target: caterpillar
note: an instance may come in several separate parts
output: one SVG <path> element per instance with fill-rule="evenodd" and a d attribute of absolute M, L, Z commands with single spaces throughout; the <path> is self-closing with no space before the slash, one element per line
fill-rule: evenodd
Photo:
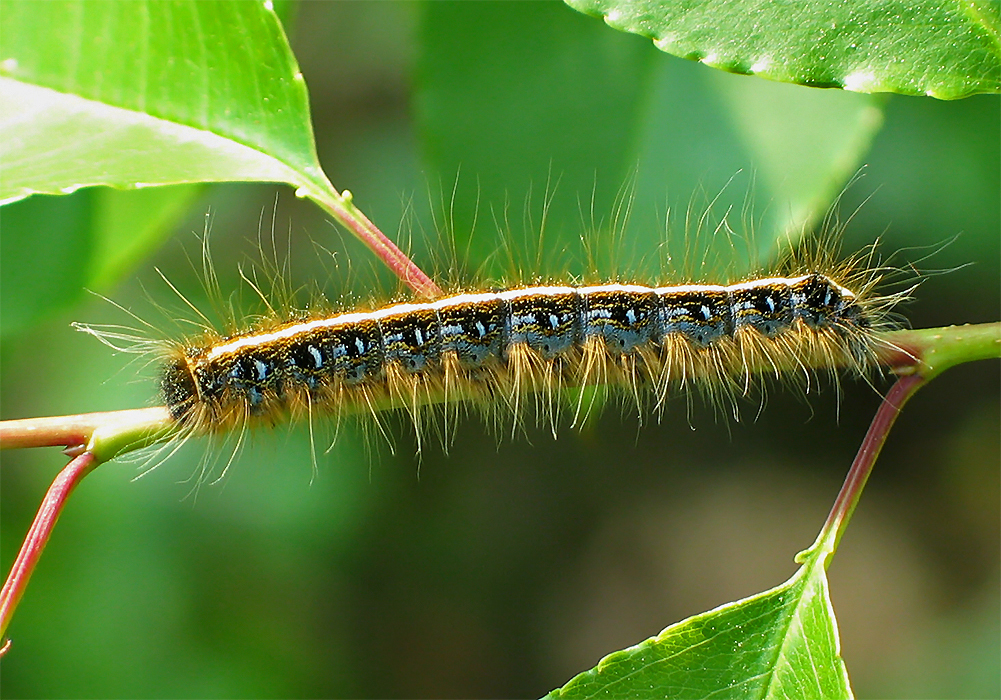
<path fill-rule="evenodd" d="M 800 267 L 795 273 L 748 279 L 737 283 L 654 286 L 616 282 L 593 285 L 552 284 L 456 293 L 432 301 L 396 303 L 373 310 L 291 314 L 291 318 L 224 336 L 215 332 L 167 345 L 159 379 L 161 396 L 173 419 L 188 433 L 221 432 L 243 426 L 325 414 L 336 415 L 403 406 L 416 416 L 427 403 L 468 401 L 520 415 L 527 394 L 541 395 L 544 408 L 563 387 L 608 386 L 661 411 L 670 395 L 694 388 L 715 398 L 747 395 L 761 373 L 809 383 L 816 372 L 845 370 L 865 376 L 876 366 L 881 331 L 893 325 L 888 312 L 901 298 L 874 293 L 881 274 L 870 265 L 872 253 L 840 263 L 802 267 L 791 254 L 785 266 Z"/>

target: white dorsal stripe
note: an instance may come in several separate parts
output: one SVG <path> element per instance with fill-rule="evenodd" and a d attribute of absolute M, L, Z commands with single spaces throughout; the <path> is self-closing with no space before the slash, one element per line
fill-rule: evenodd
<path fill-rule="evenodd" d="M 612 283 L 614 284 L 580 287 L 577 292 L 584 295 L 594 293 L 613 292 L 620 292 L 646 294 L 655 292 L 654 288 L 644 286 Z"/>
<path fill-rule="evenodd" d="M 442 298 L 431 302 L 411 303 L 402 303 L 367 312 L 350 312 L 291 325 L 277 330 L 243 337 L 212 347 L 205 358 L 211 360 L 249 348 L 288 339 L 322 329 L 330 329 L 365 322 L 378 321 L 421 311 L 440 311 L 472 304 L 499 300 L 508 302 L 529 297 L 576 294 L 583 295 L 614 292 L 666 295 L 684 293 L 707 293 L 732 292 L 776 285 L 791 286 L 809 279 L 811 274 L 792 278 L 774 277 L 751 280 L 731 285 L 690 284 L 658 287 L 615 283 L 578 287 L 561 285 L 537 286 L 511 289 L 499 292 L 465 293 Z M 855 298 L 854 293 L 825 276 L 825 280 L 837 289 L 844 298 Z"/>
<path fill-rule="evenodd" d="M 791 286 L 809 279 L 809 276 L 802 276 L 794 278 L 787 278 L 777 277 L 757 279 L 731 285 L 726 288 L 730 291 L 738 291 L 757 288 L 759 287 L 780 285 Z"/>
<path fill-rule="evenodd" d="M 659 295 L 664 295 L 676 293 L 700 293 L 727 292 L 730 288 L 720 285 L 681 285 L 677 286 L 660 287 L 653 290 Z"/>
<path fill-rule="evenodd" d="M 555 296 L 579 293 L 579 288 L 568 286 L 537 286 L 524 288 L 507 290 L 501 293 L 500 297 L 507 301 L 512 301 L 518 299 L 535 296 Z"/>

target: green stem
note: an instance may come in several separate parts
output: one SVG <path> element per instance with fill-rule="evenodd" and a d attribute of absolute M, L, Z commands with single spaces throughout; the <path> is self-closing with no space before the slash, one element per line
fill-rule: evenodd
<path fill-rule="evenodd" d="M 6 629 L 69 495 L 80 481 L 98 465 L 120 454 L 167 439 L 176 433 L 178 427 L 164 407 L 105 413 L 0 422 L 0 448 L 52 445 L 65 445 L 75 457 L 55 479 L 45 497 L 0 595 L 0 639 Z M 927 381 L 954 365 L 974 360 L 1001 357 L 1001 323 L 897 332 L 886 335 L 888 349 L 882 360 L 902 376 L 884 400 L 865 439 L 825 525 L 813 546 L 796 557 L 801 562 L 823 552 L 825 567 L 833 554 L 853 512 L 890 429 L 904 403 Z M 0 650 L 2 655 L 9 646 L 5 644 Z"/>
<path fill-rule="evenodd" d="M 886 339 L 911 356 L 910 361 L 902 364 L 916 365 L 916 372 L 929 381 L 951 367 L 968 362 L 1001 358 L 1001 322 L 904 331 L 887 334 Z"/>
<path fill-rule="evenodd" d="M 39 418 L 0 421 L 0 449 L 54 446 L 61 446 L 76 453 L 88 449 L 96 454 L 100 461 L 107 461 L 124 452 L 142 448 L 168 438 L 178 429 L 165 407 L 148 408 Z"/>
<path fill-rule="evenodd" d="M 796 557 L 796 562 L 804 562 L 816 556 L 823 556 L 825 568 L 834 554 L 861 496 L 862 492 L 891 429 L 904 404 L 926 383 L 954 365 L 978 360 L 1001 358 L 1001 323 L 978 325 L 904 331 L 888 334 L 887 338 L 892 344 L 884 359 L 900 376 L 880 405 L 827 519 L 814 544 Z"/>

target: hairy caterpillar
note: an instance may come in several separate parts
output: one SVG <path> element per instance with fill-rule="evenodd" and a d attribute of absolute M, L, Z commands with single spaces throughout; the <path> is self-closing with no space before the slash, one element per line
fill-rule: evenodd
<path fill-rule="evenodd" d="M 158 367 L 159 399 L 175 426 L 173 446 L 193 435 L 237 433 L 237 452 L 247 429 L 297 420 L 339 422 L 343 416 L 370 415 L 385 436 L 379 413 L 402 408 L 413 419 L 419 452 L 425 423 L 439 428 L 446 448 L 453 434 L 451 418 L 461 406 L 478 409 L 491 424 L 525 428 L 533 418 L 555 430 L 568 408 L 574 425 L 581 426 L 595 404 L 610 398 L 662 416 L 672 396 L 702 394 L 714 409 L 727 404 L 739 418 L 738 398 L 757 396 L 768 381 L 780 380 L 810 392 L 819 374 L 831 377 L 836 386 L 842 373 L 868 379 L 892 344 L 882 333 L 899 325 L 891 311 L 912 289 L 887 294 L 878 288 L 901 271 L 880 264 L 874 244 L 845 259 L 840 259 L 841 223 L 834 203 L 816 234 L 775 244 L 785 249 L 776 264 L 738 275 L 714 277 L 689 249 L 683 259 L 687 274 L 662 273 L 659 278 L 601 274 L 593 269 L 582 276 L 530 277 L 511 259 L 515 271 L 495 284 L 459 285 L 431 300 L 400 299 L 387 305 L 337 306 L 317 290 L 307 305 L 301 307 L 289 279 L 288 258 L 279 259 L 272 230 L 270 242 L 258 240 L 261 257 L 242 278 L 266 308 L 254 317 L 237 300 L 224 304 L 208 243 L 208 217 L 202 244 L 202 283 L 218 313 L 227 320 L 221 328 L 165 278 L 167 285 L 198 318 L 190 319 L 201 331 L 186 337 L 171 337 L 133 314 L 148 331 L 74 324 L 114 347 L 151 356 Z M 754 260 L 754 239 L 736 237 L 725 218 L 711 222 L 713 201 L 694 220 L 690 203 L 683 243 L 701 249 L 700 235 L 722 236 L 736 262 L 743 254 Z M 611 234 L 621 237 L 632 207 L 630 192 L 616 199 Z M 549 202 L 548 190 L 543 210 L 543 231 Z M 660 253 L 669 255 L 666 239 Z"/>
<path fill-rule="evenodd" d="M 160 375 L 161 396 L 172 417 L 187 434 L 220 432 L 256 423 L 274 423 L 284 419 L 373 411 L 384 406 L 405 407 L 417 418 L 424 405 L 468 401 L 521 416 L 525 395 L 539 395 L 543 413 L 552 412 L 556 394 L 565 387 L 607 386 L 659 411 L 672 394 L 694 388 L 716 399 L 747 395 L 760 373 L 809 382 L 816 373 L 843 369 L 865 376 L 875 365 L 882 341 L 877 332 L 892 326 L 887 313 L 901 295 L 879 296 L 874 290 L 881 272 L 871 267 L 871 252 L 837 264 L 825 250 L 807 264 L 791 253 L 779 274 L 728 284 L 685 284 L 655 287 L 617 282 L 597 285 L 540 285 L 453 294 L 432 301 L 399 303 L 368 311 L 352 310 L 339 313 L 299 312 L 227 335 L 211 332 L 196 338 L 168 343 Z"/>

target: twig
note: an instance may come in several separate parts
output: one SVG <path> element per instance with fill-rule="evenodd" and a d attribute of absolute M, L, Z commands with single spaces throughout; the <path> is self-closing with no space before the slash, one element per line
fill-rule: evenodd
<path fill-rule="evenodd" d="M 876 413 L 826 521 L 813 545 L 796 557 L 797 562 L 804 562 L 812 553 L 823 550 L 825 568 L 834 553 L 860 499 L 861 494 L 890 431 L 905 403 L 924 385 L 939 374 L 956 365 L 967 362 L 1001 357 L 1001 322 L 978 325 L 904 331 L 888 335 L 894 341 L 888 344 L 881 360 L 901 376 L 887 394 Z"/>
<path fill-rule="evenodd" d="M 160 441 L 173 434 L 177 428 L 164 407 L 0 422 L 0 448 L 39 446 L 64 446 L 76 456 L 58 475 L 48 490 L 0 594 L 0 639 L 6 629 L 68 497 L 79 482 L 98 465 L 121 453 Z M 880 360 L 902 375 L 880 406 L 823 529 L 813 547 L 798 556 L 801 561 L 811 552 L 822 546 L 826 549 L 825 565 L 837 546 L 891 427 L 905 402 L 925 383 L 949 367 L 964 362 L 1001 356 L 1001 323 L 974 326 L 907 331 L 887 335 L 887 351 Z M 8 639 L 0 648 L 0 657 L 11 647 Z"/>
<path fill-rule="evenodd" d="M 918 374 L 900 377 L 884 398 L 876 413 L 826 521 L 814 545 L 808 551 L 814 551 L 820 547 L 824 548 L 826 555 L 825 567 L 836 549 L 861 496 L 862 492 L 891 429 L 903 406 L 928 380 Z"/>
<path fill-rule="evenodd" d="M 69 450 L 86 447 L 91 440 L 96 431 L 118 427 L 124 429 L 130 426 L 157 424 L 164 422 L 169 418 L 164 407 L 91 413 L 62 416 L 0 421 L 0 449 L 58 446 L 62 446 Z"/>
<path fill-rule="evenodd" d="M 441 296 L 444 292 L 420 268 L 387 237 L 353 204 L 351 191 L 346 190 L 339 194 L 331 187 L 327 190 L 306 189 L 297 191 L 297 195 L 308 197 L 335 218 L 355 235 L 380 259 L 388 266 L 391 271 L 418 294 L 429 299 Z M 330 196 L 332 191 L 336 196 Z"/>
<path fill-rule="evenodd" d="M 72 492 L 82 479 L 100 463 L 91 452 L 84 452 L 69 462 L 52 483 L 27 534 L 9 575 L 0 593 L 0 639 L 5 632 L 12 616 L 51 534 L 52 530 Z M 9 642 L 4 644 L 0 654 L 5 653 L 10 646 Z"/>

